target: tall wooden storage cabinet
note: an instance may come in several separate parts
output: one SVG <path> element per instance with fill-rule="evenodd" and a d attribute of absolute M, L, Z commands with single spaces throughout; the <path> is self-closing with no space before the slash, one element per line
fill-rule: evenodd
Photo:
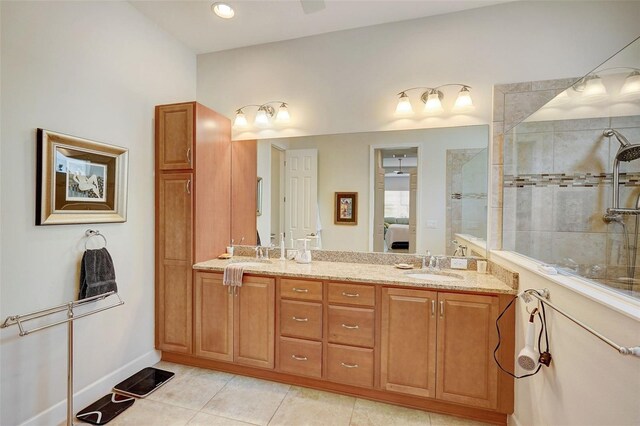
<path fill-rule="evenodd" d="M 156 205 L 155 223 L 156 251 L 156 348 L 165 351 L 190 354 L 192 350 L 192 313 L 193 307 L 192 264 L 213 258 L 224 251 L 230 239 L 231 124 L 229 119 L 195 102 L 157 106 L 155 111 L 156 159 L 155 175 Z"/>

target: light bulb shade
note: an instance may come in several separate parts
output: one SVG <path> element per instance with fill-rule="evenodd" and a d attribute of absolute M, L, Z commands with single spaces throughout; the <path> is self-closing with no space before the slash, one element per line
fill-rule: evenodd
<path fill-rule="evenodd" d="M 634 71 L 628 76 L 627 76 L 623 85 L 620 92 L 621 95 L 640 95 L 640 71 Z"/>
<path fill-rule="evenodd" d="M 437 114 L 443 112 L 443 108 L 440 99 L 440 95 L 438 91 L 432 90 L 428 95 L 427 99 L 425 103 L 425 107 L 424 112 L 431 114 Z"/>
<path fill-rule="evenodd" d="M 279 108 L 276 116 L 276 120 L 277 122 L 286 123 L 290 121 L 290 116 L 287 105 L 284 103 L 282 103 Z"/>
<path fill-rule="evenodd" d="M 397 106 L 395 112 L 396 115 L 409 115 L 413 114 L 413 109 L 408 97 L 403 91 L 400 95 Z"/>
<path fill-rule="evenodd" d="M 233 127 L 246 127 L 248 123 L 245 114 L 240 110 L 241 111 L 237 111 L 234 121 Z"/>
<path fill-rule="evenodd" d="M 461 112 L 466 111 L 473 109 L 473 104 L 470 93 L 469 88 L 465 86 L 460 91 L 454 105 L 453 110 L 457 112 Z"/>
<path fill-rule="evenodd" d="M 266 111 L 262 106 L 257 112 L 255 119 L 255 124 L 259 126 L 265 126 L 269 124 L 269 118 Z"/>
<path fill-rule="evenodd" d="M 606 97 L 607 95 L 606 87 L 604 85 L 601 78 L 598 76 L 593 76 L 586 80 L 584 89 L 583 96 L 594 99 Z"/>

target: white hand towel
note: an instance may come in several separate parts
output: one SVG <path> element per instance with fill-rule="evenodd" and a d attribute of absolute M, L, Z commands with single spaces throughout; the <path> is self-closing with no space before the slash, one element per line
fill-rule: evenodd
<path fill-rule="evenodd" d="M 244 270 L 244 266 L 240 263 L 236 263 L 234 264 L 229 264 L 225 266 L 223 276 L 223 285 L 242 287 L 242 282 Z"/>

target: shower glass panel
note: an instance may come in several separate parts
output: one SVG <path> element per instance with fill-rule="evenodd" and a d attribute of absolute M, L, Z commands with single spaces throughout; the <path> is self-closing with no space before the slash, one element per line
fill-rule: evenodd
<path fill-rule="evenodd" d="M 574 274 L 635 298 L 640 298 L 639 228 L 640 211 L 640 150 L 635 144 L 640 144 L 640 41 L 636 40 L 609 60 L 562 92 L 518 125 L 504 133 L 503 247 L 556 266 L 561 273 Z M 614 181 L 618 181 L 618 194 L 614 194 Z M 619 205 L 614 201 L 619 195 Z"/>

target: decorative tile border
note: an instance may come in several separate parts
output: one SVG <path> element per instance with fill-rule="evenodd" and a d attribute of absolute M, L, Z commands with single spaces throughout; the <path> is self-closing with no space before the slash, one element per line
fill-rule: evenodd
<path fill-rule="evenodd" d="M 574 174 L 557 173 L 555 174 L 526 174 L 514 176 L 515 175 L 504 175 L 504 188 L 515 187 L 515 188 L 532 187 L 545 187 L 549 186 L 570 187 L 595 187 L 612 183 L 613 177 L 611 173 L 607 173 L 591 174 L 592 173 Z M 620 173 L 620 184 L 629 187 L 640 186 L 640 172 L 632 173 Z"/>

